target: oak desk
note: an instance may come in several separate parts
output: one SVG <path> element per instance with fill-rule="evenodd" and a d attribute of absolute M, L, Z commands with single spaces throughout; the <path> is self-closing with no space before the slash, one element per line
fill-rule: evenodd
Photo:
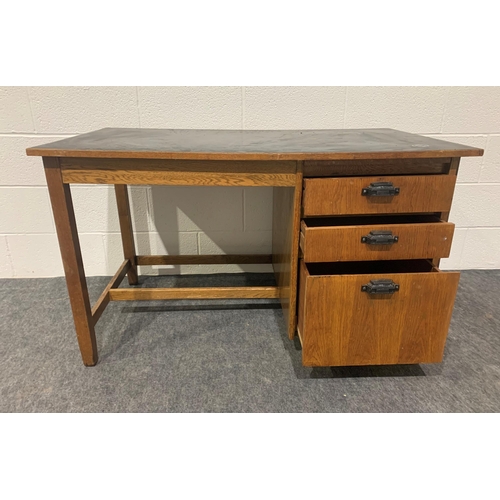
<path fill-rule="evenodd" d="M 80 350 L 85 366 L 96 365 L 98 358 L 94 327 L 109 301 L 128 300 L 243 298 L 280 298 L 290 338 L 298 331 L 303 347 L 303 362 L 308 365 L 377 364 L 441 360 L 458 277 L 444 278 L 437 268 L 440 258 L 448 252 L 454 225 L 432 225 L 438 220 L 444 223 L 450 208 L 460 156 L 480 156 L 483 150 L 389 129 L 272 131 L 128 129 L 108 128 L 26 149 L 29 156 L 42 156 Z M 129 184 L 200 186 L 274 186 L 272 255 L 207 255 L 184 256 L 136 255 L 127 188 Z M 114 184 L 125 259 L 94 306 L 90 305 L 69 184 Z M 277 287 L 167 288 L 118 288 L 126 274 L 131 285 L 138 284 L 137 265 L 273 263 Z M 415 304 L 408 290 L 428 286 L 425 293 L 444 308 L 426 311 L 430 306 L 418 295 L 418 305 L 426 314 L 420 318 L 406 316 Z M 352 311 L 372 323 L 373 336 L 368 340 Z M 396 314 L 397 327 L 387 328 L 387 316 Z M 406 236 L 394 237 L 387 227 L 397 227 Z M 401 278 L 404 285 L 391 284 L 387 276 Z M 353 291 L 345 292 L 345 284 L 354 282 Z M 299 258 L 301 272 L 300 295 L 298 291 Z M 389 214 L 392 219 L 380 219 L 379 214 Z M 437 347 L 417 348 L 418 343 Z M 430 331 L 421 334 L 422 324 Z M 356 246 L 348 239 L 354 234 Z M 394 188 L 394 179 L 402 184 Z"/>

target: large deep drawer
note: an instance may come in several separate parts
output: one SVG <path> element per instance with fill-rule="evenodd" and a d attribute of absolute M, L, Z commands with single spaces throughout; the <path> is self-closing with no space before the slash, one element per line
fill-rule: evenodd
<path fill-rule="evenodd" d="M 429 215 L 412 215 L 400 216 L 345 217 L 336 219 L 326 218 L 304 219 L 301 223 L 300 245 L 305 262 L 327 262 L 381 260 L 445 258 L 449 256 L 454 230 L 454 224 L 442 221 L 438 217 Z"/>
<path fill-rule="evenodd" d="M 414 176 L 349 177 L 340 178 L 304 178 L 303 217 L 338 215 L 409 213 L 419 213 L 446 212 L 450 210 L 456 178 L 454 175 L 418 175 Z"/>
<path fill-rule="evenodd" d="M 343 366 L 430 363 L 441 362 L 459 279 L 459 272 L 441 272 L 428 261 L 419 260 L 415 261 L 350 262 L 323 264 L 307 264 L 301 259 L 300 266 L 298 332 L 302 345 L 303 365 L 308 366 Z"/>

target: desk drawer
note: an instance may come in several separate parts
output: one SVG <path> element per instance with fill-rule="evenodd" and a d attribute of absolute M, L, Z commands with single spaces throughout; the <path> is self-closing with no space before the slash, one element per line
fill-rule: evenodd
<path fill-rule="evenodd" d="M 303 365 L 308 366 L 340 366 L 429 363 L 441 362 L 459 279 L 459 272 L 442 272 L 435 268 L 427 261 L 398 261 L 321 264 L 308 264 L 300 262 L 300 281 L 298 331 L 302 343 Z M 392 280 L 392 284 L 384 282 L 376 280 Z"/>
<path fill-rule="evenodd" d="M 348 217 L 337 219 L 320 218 L 303 220 L 301 226 L 300 245 L 305 262 L 326 262 L 413 259 L 445 258 L 449 256 L 454 230 L 454 224 L 442 221 L 436 217 L 428 215 L 394 216 Z M 387 234 L 380 234 L 381 230 Z"/>
<path fill-rule="evenodd" d="M 456 178 L 454 175 L 424 175 L 421 176 L 346 177 L 342 178 L 313 178 L 304 180 L 303 216 L 319 216 L 357 214 L 446 212 L 450 210 Z"/>

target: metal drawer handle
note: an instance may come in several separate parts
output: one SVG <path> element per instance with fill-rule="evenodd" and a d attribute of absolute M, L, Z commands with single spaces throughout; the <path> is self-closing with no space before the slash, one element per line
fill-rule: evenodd
<path fill-rule="evenodd" d="M 361 195 L 365 196 L 393 196 L 398 195 L 400 191 L 400 187 L 394 187 L 393 182 L 375 182 L 371 183 L 368 187 L 362 189 Z"/>
<path fill-rule="evenodd" d="M 361 242 L 370 245 L 389 245 L 399 241 L 399 236 L 394 236 L 391 231 L 385 231 L 379 230 L 381 231 L 372 231 L 367 235 L 361 237 Z"/>
<path fill-rule="evenodd" d="M 392 294 L 399 291 L 399 285 L 395 283 L 390 279 L 380 279 L 376 280 L 371 280 L 368 284 L 361 286 L 361 291 L 366 292 L 369 294 Z"/>

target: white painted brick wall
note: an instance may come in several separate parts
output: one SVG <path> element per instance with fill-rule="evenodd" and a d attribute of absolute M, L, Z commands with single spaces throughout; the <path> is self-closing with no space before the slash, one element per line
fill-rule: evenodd
<path fill-rule="evenodd" d="M 343 128 L 345 105 L 346 88 L 340 87 L 246 87 L 243 93 L 243 127 L 249 129 L 304 129 Z"/>
<path fill-rule="evenodd" d="M 445 107 L 447 92 L 447 88 L 441 87 L 351 87 L 347 89 L 345 118 L 344 127 L 349 128 L 388 127 L 421 134 L 437 133 L 441 132 L 441 124 Z"/>
<path fill-rule="evenodd" d="M 112 127 L 139 127 L 139 114 L 136 88 L 131 87 L 31 87 L 28 90 L 35 129 L 37 132 L 74 134 L 88 132 L 94 129 L 102 128 L 103 122 Z"/>
<path fill-rule="evenodd" d="M 443 269 L 500 268 L 500 91 L 500 87 L 112 87 L 0 87 L 0 277 L 60 276 L 62 268 L 41 159 L 25 156 L 25 148 L 67 136 L 109 126 L 140 127 L 246 129 L 343 128 L 388 127 L 484 148 L 485 157 L 462 159 L 450 220 L 457 225 L 450 258 L 442 261 Z M 130 192 L 138 252 L 144 254 L 183 254 L 244 252 L 269 253 L 271 246 L 272 189 L 268 188 L 200 188 L 135 186 Z M 109 186 L 72 186 L 84 261 L 88 275 L 112 275 L 123 259 L 114 192 Z M 188 266 L 165 268 L 150 267 L 140 269 L 146 274 L 209 272 L 249 270 L 269 270 L 269 266 Z"/>
<path fill-rule="evenodd" d="M 242 89 L 237 87 L 138 87 L 140 126 L 147 128 L 189 128 L 212 129 L 240 129 L 242 110 Z"/>

